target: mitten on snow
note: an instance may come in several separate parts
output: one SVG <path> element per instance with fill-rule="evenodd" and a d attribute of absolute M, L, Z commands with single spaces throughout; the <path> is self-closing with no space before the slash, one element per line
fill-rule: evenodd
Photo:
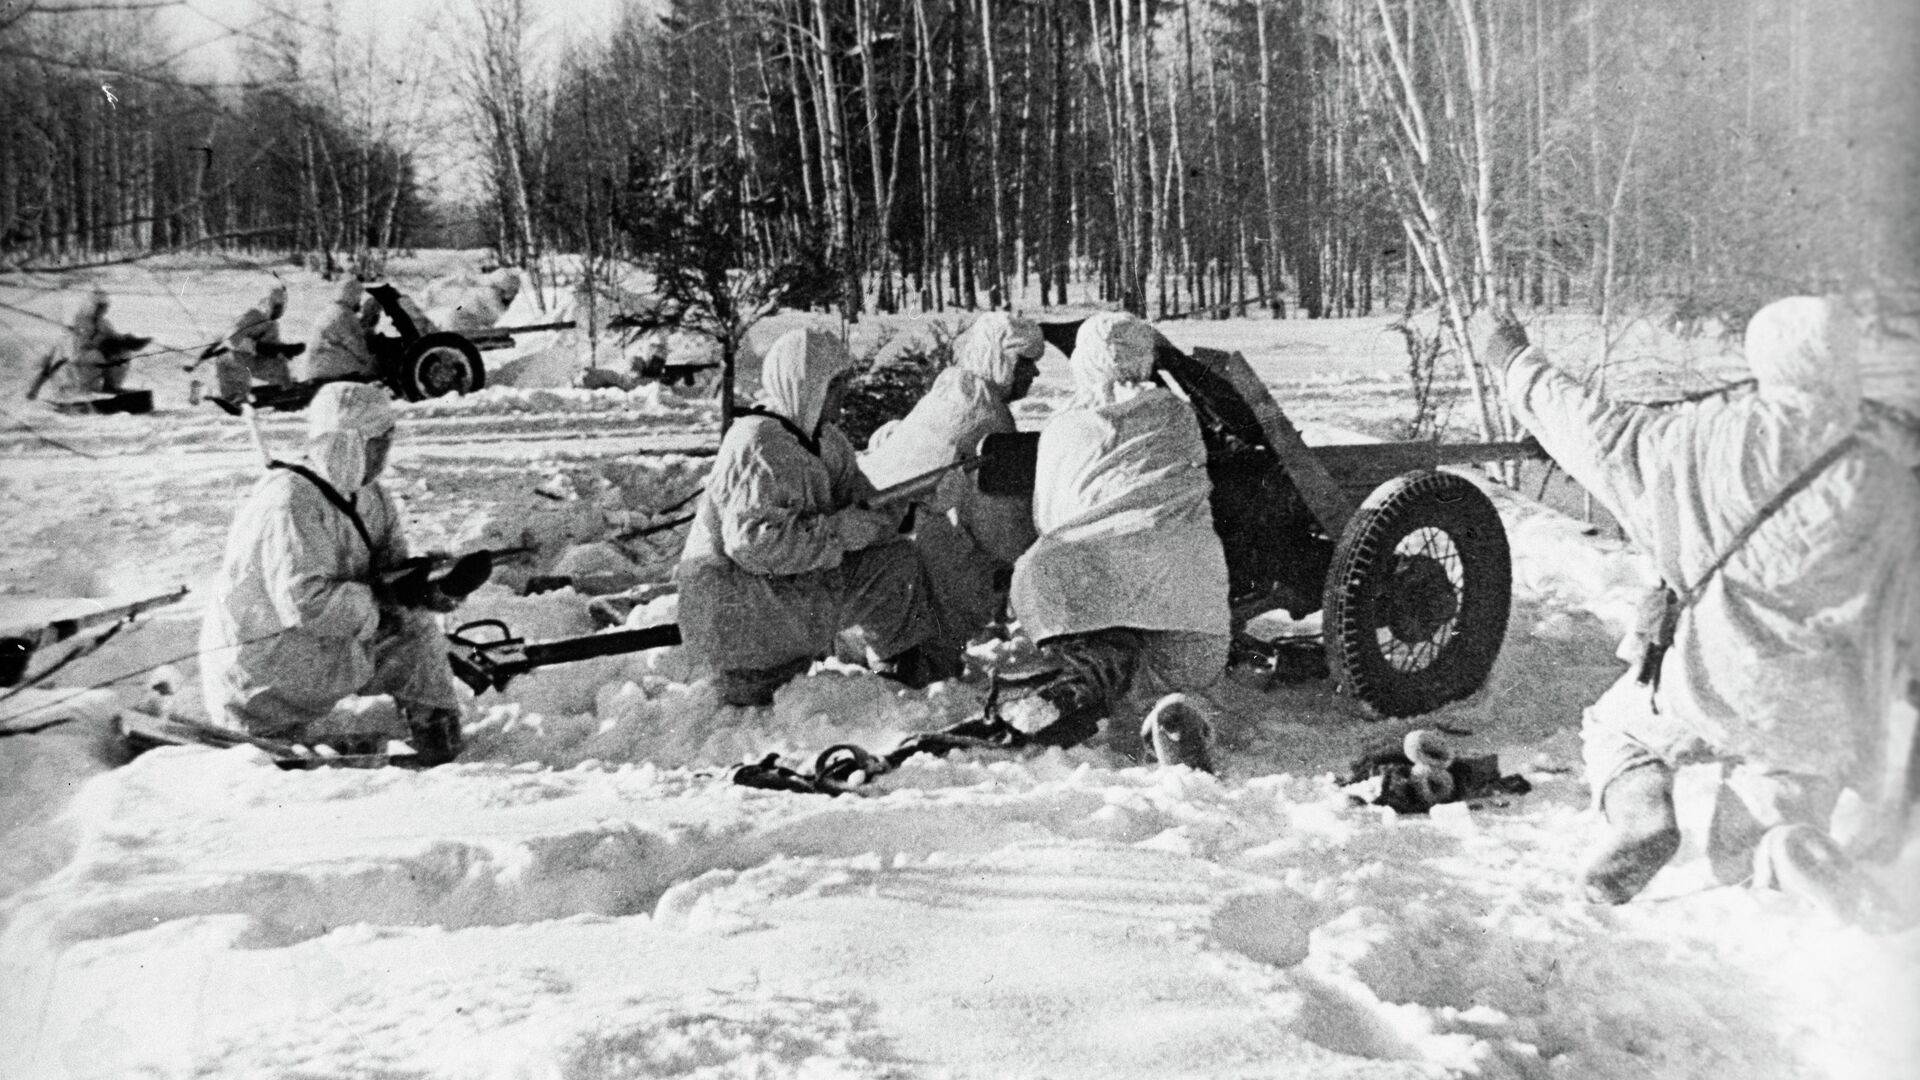
<path fill-rule="evenodd" d="M 1389 807 L 1400 813 L 1425 813 L 1438 804 L 1523 794 L 1532 790 L 1529 781 L 1518 775 L 1501 775 L 1496 755 L 1459 756 L 1452 753 L 1438 733 L 1425 728 L 1408 732 L 1398 745 L 1384 741 L 1369 747 L 1350 764 L 1348 773 L 1335 779 L 1344 788 L 1377 780 L 1377 790 L 1368 797 L 1353 795 L 1356 801 Z"/>

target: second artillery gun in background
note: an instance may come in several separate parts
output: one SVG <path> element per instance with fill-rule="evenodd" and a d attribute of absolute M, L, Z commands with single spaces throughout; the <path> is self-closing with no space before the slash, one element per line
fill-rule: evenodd
<path fill-rule="evenodd" d="M 367 342 L 375 367 L 368 375 L 345 377 L 357 381 L 382 383 L 397 397 L 414 401 L 475 392 L 485 387 L 488 374 L 480 353 L 511 348 L 515 334 L 568 329 L 577 325 L 571 320 L 512 327 L 496 327 L 468 333 L 420 326 L 397 288 L 389 283 L 367 286 L 366 293 L 378 303 L 395 333 L 368 332 Z M 305 408 L 321 385 L 340 378 L 305 380 L 285 386 L 258 386 L 252 390 L 252 401 L 257 407 L 288 411 Z M 218 349 L 210 349 L 203 360 L 213 355 Z"/>

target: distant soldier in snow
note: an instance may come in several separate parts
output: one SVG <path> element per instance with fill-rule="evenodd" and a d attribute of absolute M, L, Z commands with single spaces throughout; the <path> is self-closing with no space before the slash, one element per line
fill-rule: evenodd
<path fill-rule="evenodd" d="M 954 364 L 940 373 L 930 389 L 905 417 L 876 431 L 860 466 L 874 484 L 883 488 L 953 462 L 976 451 L 985 435 L 1017 430 L 1008 404 L 1025 396 L 1038 372 L 1038 359 L 1046 347 L 1037 324 L 998 311 L 984 314 L 954 341 Z M 984 495 L 966 472 L 950 473 L 918 511 L 914 540 L 932 580 L 941 649 L 959 653 L 975 633 L 996 619 L 1003 608 L 1012 565 L 1035 539 L 1030 499 Z"/>
<path fill-rule="evenodd" d="M 1745 351 L 1756 385 L 1754 392 L 1663 407 L 1617 403 L 1552 365 L 1509 316 L 1497 324 L 1480 354 L 1504 371 L 1504 395 L 1519 419 L 1563 468 L 1618 518 L 1629 537 L 1650 554 L 1678 599 L 1655 607 L 1668 613 L 1665 654 L 1623 646 L 1643 660 L 1586 711 L 1583 727 L 1587 775 L 1610 832 L 1583 875 L 1592 901 L 1621 904 L 1640 892 L 1680 845 L 1673 801 L 1674 767 L 1701 759 L 1736 763 L 1719 794 L 1708 850 L 1717 877 L 1800 889 L 1841 913 L 1867 918 L 1872 891 L 1825 831 L 1843 786 L 1894 816 L 1905 754 L 1893 720 L 1912 691 L 1920 633 L 1920 484 L 1863 426 L 1855 330 L 1845 312 L 1826 300 L 1798 296 L 1763 307 L 1746 328 Z"/>
<path fill-rule="evenodd" d="M 723 440 L 696 512 L 676 575 L 680 590 L 679 624 L 692 655 L 714 670 L 722 701 L 731 705 L 769 705 L 776 689 L 831 652 L 837 632 L 858 626 L 888 675 L 915 687 L 958 673 L 957 658 L 936 654 L 927 645 L 933 629 L 925 573 L 912 545 L 899 535 L 897 516 L 861 505 L 876 490 L 858 468 L 851 443 L 832 421 L 853 363 L 839 339 L 822 331 L 793 330 L 774 343 L 762 365 L 763 404 L 740 415 Z"/>
<path fill-rule="evenodd" d="M 227 350 L 215 359 L 219 398 L 236 405 L 247 400 L 252 383 L 256 379 L 273 386 L 285 386 L 293 382 L 287 361 L 293 350 L 281 343 L 279 321 L 286 309 L 287 289 L 283 283 L 276 283 L 260 301 L 242 315 L 224 340 Z"/>
<path fill-rule="evenodd" d="M 426 764 L 451 760 L 461 748 L 460 704 L 447 658 L 447 643 L 431 612 L 450 610 L 454 602 L 430 587 L 424 597 L 394 597 L 376 575 L 406 559 L 408 550 L 394 502 L 377 478 L 385 466 L 394 434 L 394 413 L 384 387 L 343 381 L 322 386 L 308 408 L 308 438 L 304 460 L 292 465 L 277 463 L 256 485 L 235 519 L 203 619 L 200 647 L 206 701 L 212 722 L 259 736 L 299 740 L 349 695 L 390 695 L 407 721 L 413 746 Z"/>
<path fill-rule="evenodd" d="M 66 369 L 65 387 L 72 394 L 119 393 L 122 389 L 128 366 L 121 343 L 130 340 L 118 334 L 106 317 L 111 300 L 105 291 L 97 287 L 75 304 L 61 349 Z"/>
<path fill-rule="evenodd" d="M 426 291 L 431 309 L 431 321 L 437 328 L 469 334 L 495 327 L 518 296 L 521 286 L 520 273 L 512 267 L 502 267 L 480 276 L 460 275 L 439 280 L 429 285 Z"/>
<path fill-rule="evenodd" d="M 315 326 L 310 338 L 311 346 L 305 358 L 304 379 L 333 379 L 372 376 L 375 372 L 375 362 L 367 339 L 382 315 L 377 302 L 366 296 L 362 283 L 356 278 L 350 278 L 343 283 L 334 301 Z"/>
<path fill-rule="evenodd" d="M 1074 746 L 1096 734 L 1100 719 L 1111 716 L 1143 667 L 1169 690 L 1203 695 L 1225 672 L 1231 634 L 1225 555 L 1212 521 L 1206 451 L 1193 409 L 1153 378 L 1155 332 L 1131 315 L 1103 312 L 1082 323 L 1071 358 L 1075 396 L 1041 431 L 1033 506 L 1038 539 L 1016 562 L 1011 587 L 1012 608 L 1028 635 L 1061 661 L 1067 674 L 1041 694 L 1059 711 L 1056 719 L 1031 736 L 1040 745 Z"/>

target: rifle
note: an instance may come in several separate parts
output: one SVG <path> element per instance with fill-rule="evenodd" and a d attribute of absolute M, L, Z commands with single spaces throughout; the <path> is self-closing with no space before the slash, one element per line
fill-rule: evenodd
<path fill-rule="evenodd" d="M 130 363 L 133 353 L 151 343 L 153 338 L 134 335 L 116 334 L 104 339 L 98 346 L 107 367 L 118 367 Z M 39 370 L 31 382 L 25 396 L 27 400 L 36 400 L 38 395 L 53 376 L 70 362 L 70 357 L 56 355 L 53 350 L 43 356 Z"/>
<path fill-rule="evenodd" d="M 256 347 L 256 354 L 265 359 L 290 359 L 303 353 L 306 349 L 306 343 L 264 343 Z M 206 346 L 194 362 L 183 366 L 183 371 L 192 372 L 208 361 L 233 351 L 224 339 Z"/>
<path fill-rule="evenodd" d="M 0 637 L 0 687 L 13 687 L 19 683 L 34 652 L 40 648 L 66 640 L 94 627 L 131 619 L 151 609 L 177 602 L 191 591 L 185 586 L 180 586 L 172 591 L 68 618 L 48 620 L 37 627 L 18 634 L 12 633 Z"/>
<path fill-rule="evenodd" d="M 1031 492 L 1031 464 L 1024 466 L 1028 475 L 1023 488 L 1018 481 L 998 483 L 1001 474 L 1024 467 L 1019 461 L 1003 458 L 1004 453 L 1019 454 L 1023 447 L 996 435 L 989 435 L 982 442 L 980 450 L 881 489 L 863 504 L 870 509 L 880 509 L 921 496 L 934 490 L 945 476 L 954 471 L 983 469 L 983 488 L 991 493 L 1005 493 L 1009 487 L 1017 488 L 1019 492 Z M 685 514 L 614 535 L 612 539 L 617 542 L 639 539 L 689 523 L 695 518 L 695 514 Z M 668 509 L 676 509 L 686 503 L 688 499 Z M 984 485 L 995 482 L 991 489 Z"/>
<path fill-rule="evenodd" d="M 680 628 L 674 624 L 530 643 L 512 633 L 503 620 L 485 619 L 464 624 L 447 635 L 451 647 L 448 658 L 454 674 L 477 694 L 489 689 L 502 690 L 516 676 L 542 667 L 681 644 Z M 476 640 L 472 632 L 487 629 L 499 631 L 497 637 Z"/>
<path fill-rule="evenodd" d="M 448 656 L 455 675 L 478 693 L 490 688 L 500 690 L 514 677 L 541 667 L 682 644 L 680 629 L 674 624 L 533 643 L 513 635 L 502 621 L 490 619 L 467 623 L 447 635 L 453 647 Z M 1023 494 L 1032 491 L 1032 441 L 990 435 L 982 442 L 980 450 L 882 489 L 865 504 L 872 509 L 883 508 L 931 492 L 948 473 L 982 469 L 983 490 L 1001 494 Z M 690 515 L 654 525 L 627 537 L 653 532 L 692 520 Z M 497 629 L 499 638 L 476 641 L 469 632 L 484 628 Z M 541 579 L 544 585 L 560 588 L 568 579 Z M 1001 477 L 1000 473 L 1018 474 L 1023 468 L 1026 474 Z"/>
<path fill-rule="evenodd" d="M 25 394 L 26 400 L 35 400 L 40 392 L 56 373 L 69 362 L 65 356 L 56 357 L 55 353 L 51 351 L 43 356 L 39 369 Z"/>

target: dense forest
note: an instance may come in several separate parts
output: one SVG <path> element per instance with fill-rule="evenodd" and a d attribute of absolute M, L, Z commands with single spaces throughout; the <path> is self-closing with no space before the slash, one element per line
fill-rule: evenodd
<path fill-rule="evenodd" d="M 220 81 L 189 78 L 169 53 L 159 14 L 170 2 L 121 4 L 13 4 L 0 13 L 0 267 L 75 265 L 183 248 L 229 247 L 346 256 L 411 243 L 427 219 L 413 148 L 391 103 L 372 101 L 371 75 L 345 54 L 346 38 L 288 15 L 243 33 L 242 72 Z"/>
<path fill-rule="evenodd" d="M 185 78 L 155 46 L 159 14 L 138 3 L 61 10 L 44 0 L 0 14 L 0 267 L 75 262 L 208 244 L 277 249 L 341 259 L 438 238 L 420 176 L 430 155 L 459 145 L 480 174 L 470 200 L 501 259 L 527 266 L 554 252 L 643 262 L 692 243 L 710 272 L 779 271 L 797 303 L 917 310 L 1065 299 L 1067 282 L 1092 282 L 1100 298 L 1152 316 L 1263 305 L 1280 315 L 1341 316 L 1433 303 L 1461 310 L 1498 295 L 1534 305 L 1608 305 L 1661 298 L 1681 309 L 1730 310 L 1792 289 L 1902 289 L 1920 278 L 1920 7 L 1909 0 L 1005 0 L 692 0 L 632 5 L 611 34 L 553 59 L 535 48 L 541 22 L 561 16 L 524 0 L 478 0 L 435 42 L 442 79 L 388 80 L 365 28 L 347 33 L 327 0 L 280 8 L 249 31 L 240 72 L 219 84 Z M 431 120 L 432 110 L 451 96 L 458 121 Z"/>

